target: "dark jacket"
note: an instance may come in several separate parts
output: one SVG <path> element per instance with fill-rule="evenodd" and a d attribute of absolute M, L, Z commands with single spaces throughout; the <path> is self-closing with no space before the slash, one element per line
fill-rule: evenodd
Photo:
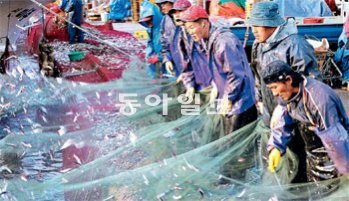
<path fill-rule="evenodd" d="M 252 48 L 252 53 L 251 66 L 255 75 L 257 100 L 262 101 L 268 115 L 272 114 L 273 110 L 277 103 L 269 89 L 265 85 L 260 76 L 263 69 L 267 68 L 269 63 L 276 60 L 281 60 L 289 64 L 294 71 L 299 72 L 305 75 L 311 75 L 315 77 L 319 75 L 317 68 L 317 60 L 315 56 L 313 47 L 308 43 L 304 37 L 297 34 L 297 27 L 293 21 L 289 21 L 280 27 L 275 37 L 270 42 L 264 43 L 259 43 L 255 42 Z"/>
<path fill-rule="evenodd" d="M 83 15 L 83 4 L 82 0 L 69 0 L 69 1 L 65 8 L 65 12 L 69 13 L 69 20 L 75 24 L 80 25 L 82 21 Z"/>
<path fill-rule="evenodd" d="M 195 42 L 189 37 L 188 43 L 189 47 L 188 49 L 189 53 L 189 60 L 188 64 L 183 70 L 183 82 L 186 88 L 193 87 L 197 90 L 201 90 L 206 88 L 210 86 L 212 81 L 212 77 L 211 72 L 209 68 L 208 61 L 208 55 L 207 51 L 203 46 L 201 43 Z"/>
<path fill-rule="evenodd" d="M 316 134 L 321 140 L 333 162 L 340 173 L 349 174 L 349 138 L 348 134 L 349 128 L 349 120 L 345 112 L 345 109 L 337 94 L 328 86 L 321 82 L 310 78 L 306 78 L 300 86 L 300 90 L 298 94 L 284 106 L 280 106 L 279 114 L 272 114 L 278 116 L 277 124 L 272 129 L 271 136 L 268 143 L 268 149 L 277 148 L 281 153 L 285 153 L 287 145 L 293 137 L 292 133 L 295 121 L 301 122 L 306 125 L 313 126 L 316 128 Z"/>
<path fill-rule="evenodd" d="M 143 22 L 140 22 L 140 24 L 147 28 L 148 38 L 148 44 L 146 50 L 146 58 L 148 58 L 154 54 L 157 54 L 160 61 L 162 60 L 161 53 L 161 47 L 160 38 L 161 34 L 160 32 L 161 26 L 160 26 L 163 16 L 160 11 L 158 7 L 152 3 L 148 1 L 143 1 L 140 7 L 140 19 L 144 19 L 143 18 L 152 16 L 152 21 L 153 25 L 152 27 L 148 27 L 147 23 Z"/>
<path fill-rule="evenodd" d="M 163 59 L 162 62 L 165 63 L 169 61 L 173 63 L 176 72 L 176 76 L 178 76 L 182 73 L 183 67 L 184 69 L 188 62 L 188 52 L 187 47 L 188 39 L 185 35 L 185 31 L 179 26 L 175 26 L 174 22 L 173 22 L 172 18 L 167 15 L 166 14 L 162 21 L 161 26 L 161 37 L 162 51 L 161 51 Z"/>
<path fill-rule="evenodd" d="M 252 72 L 247 59 L 244 48 L 239 40 L 229 29 L 217 28 L 212 26 L 210 30 L 210 35 L 208 41 L 208 51 L 207 58 L 214 83 L 216 84 L 218 91 L 218 98 L 220 99 L 227 98 L 231 100 L 233 104 L 232 110 L 229 115 L 236 115 L 245 111 L 255 104 L 255 96 L 254 83 L 255 83 Z"/>

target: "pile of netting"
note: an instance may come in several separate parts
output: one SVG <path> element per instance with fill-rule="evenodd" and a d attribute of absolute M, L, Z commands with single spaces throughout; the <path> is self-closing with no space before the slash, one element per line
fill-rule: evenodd
<path fill-rule="evenodd" d="M 1 99 L 0 97 L 1 129 L 0 151 L 1 191 L 0 196 L 9 200 L 237 200 L 258 200 L 343 199 L 349 196 L 347 177 L 315 183 L 297 184 L 289 184 L 297 172 L 297 158 L 289 150 L 282 158 L 281 168 L 274 175 L 266 170 L 266 143 L 269 131 L 260 119 L 229 135 L 223 135 L 221 116 L 209 114 L 211 107 L 206 100 L 210 90 L 201 91 L 199 101 L 191 101 L 176 97 L 184 91 L 180 85 L 169 79 L 150 80 L 146 78 L 145 65 L 136 58 L 131 58 L 131 65 L 123 74 L 121 79 L 105 83 L 91 84 L 72 82 L 59 78 L 40 78 L 30 79 L 25 76 L 17 78 L 2 76 L 0 80 Z M 184 109 L 193 112 L 195 107 L 195 113 L 185 114 Z"/>

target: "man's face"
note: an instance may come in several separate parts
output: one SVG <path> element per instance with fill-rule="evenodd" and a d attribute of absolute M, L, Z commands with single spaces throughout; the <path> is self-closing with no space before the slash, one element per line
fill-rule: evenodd
<path fill-rule="evenodd" d="M 203 21 L 199 22 L 186 22 L 185 25 L 186 30 L 192 38 L 193 40 L 197 42 L 204 38 L 204 33 L 208 32 L 207 31 L 206 29 L 210 28 L 209 27 L 203 23 Z"/>
<path fill-rule="evenodd" d="M 256 26 L 252 26 L 252 33 L 254 34 L 255 38 L 256 39 L 258 43 L 263 43 L 272 35 L 276 28 L 274 27 L 268 27 Z"/>
<path fill-rule="evenodd" d="M 276 82 L 268 84 L 267 87 L 272 90 L 273 95 L 281 98 L 282 100 L 286 101 L 290 100 L 293 96 L 294 92 L 294 89 L 291 84 L 292 81 L 289 79 L 288 79 L 284 82 Z"/>
<path fill-rule="evenodd" d="M 162 13 L 167 14 L 168 14 L 171 9 L 172 9 L 173 5 L 173 3 L 169 2 L 165 2 L 160 4 L 161 10 Z"/>
<path fill-rule="evenodd" d="M 178 21 L 180 14 L 185 10 L 181 11 L 177 10 L 173 12 L 173 18 L 175 22 L 175 25 L 178 26 L 183 26 L 184 25 L 183 21 L 179 20 Z"/>

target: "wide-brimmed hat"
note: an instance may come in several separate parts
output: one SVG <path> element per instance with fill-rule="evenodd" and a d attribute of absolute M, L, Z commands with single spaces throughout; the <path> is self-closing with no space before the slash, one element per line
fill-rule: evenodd
<path fill-rule="evenodd" d="M 179 20 L 183 21 L 184 22 L 192 22 L 196 21 L 200 19 L 208 19 L 208 15 L 206 11 L 202 7 L 198 6 L 191 6 L 186 10 L 179 16 Z"/>
<path fill-rule="evenodd" d="M 258 2 L 254 4 L 252 9 L 250 18 L 246 21 L 246 24 L 248 24 L 252 26 L 256 26 L 275 27 L 280 26 L 286 22 L 284 18 L 281 17 L 279 13 L 278 4 L 277 4 L 273 2 Z"/>
<path fill-rule="evenodd" d="M 170 13 L 172 13 L 176 11 L 182 11 L 187 9 L 192 6 L 191 2 L 187 0 L 178 0 L 173 4 L 173 8 L 170 11 Z"/>

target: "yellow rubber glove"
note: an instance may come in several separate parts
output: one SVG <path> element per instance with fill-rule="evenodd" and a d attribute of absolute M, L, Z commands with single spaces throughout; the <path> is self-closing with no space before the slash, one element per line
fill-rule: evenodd
<path fill-rule="evenodd" d="M 171 61 L 167 61 L 165 64 L 165 67 L 168 73 L 172 75 L 175 75 L 175 73 L 172 62 Z"/>
<path fill-rule="evenodd" d="M 275 148 L 269 153 L 268 165 L 268 169 L 273 173 L 274 173 L 276 168 L 279 166 L 281 158 L 281 152 Z"/>

